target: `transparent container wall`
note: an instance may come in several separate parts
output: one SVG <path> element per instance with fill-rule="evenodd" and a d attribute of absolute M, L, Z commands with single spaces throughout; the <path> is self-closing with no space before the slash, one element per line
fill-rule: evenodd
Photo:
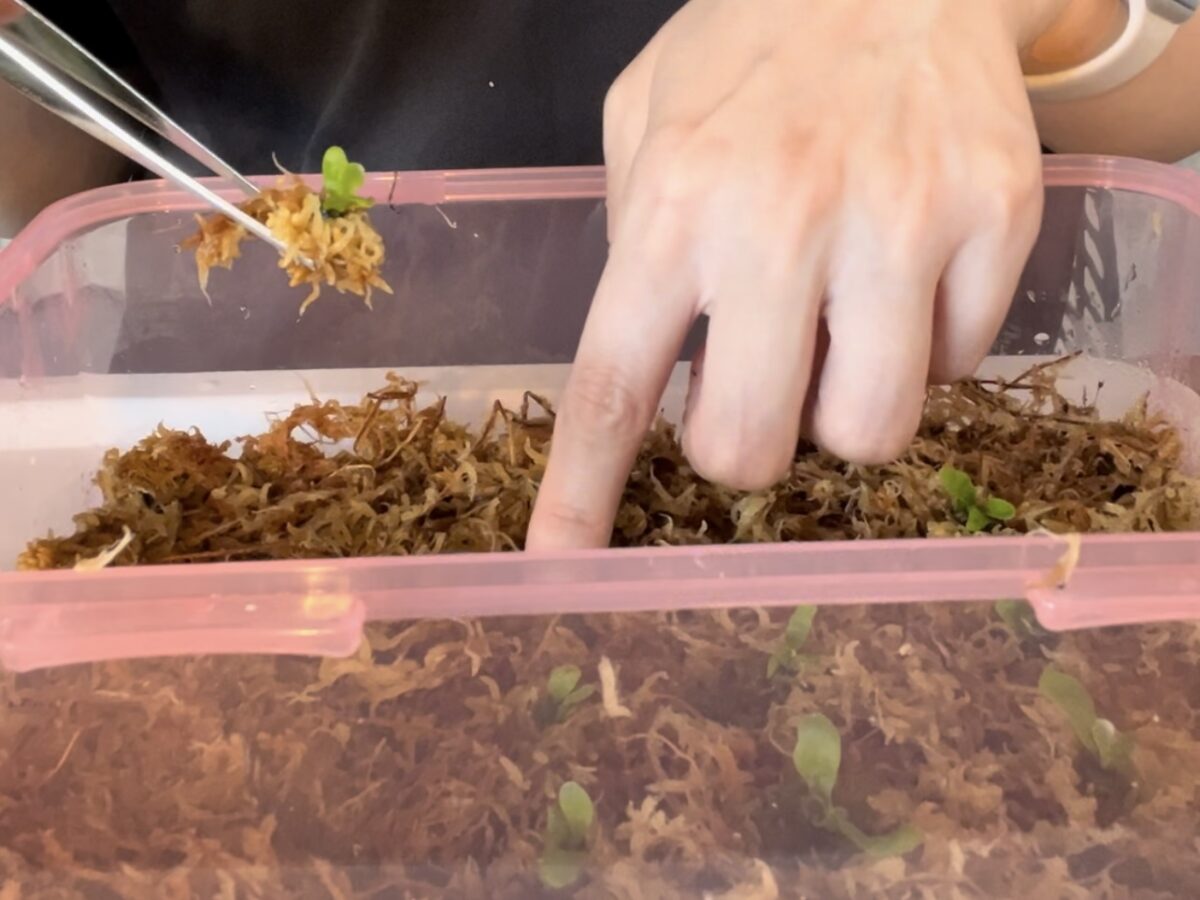
<path fill-rule="evenodd" d="M 1200 897 L 1196 784 L 1200 706 L 1196 625 L 1172 624 L 1193 614 L 1200 586 L 1195 535 L 1088 536 L 1067 589 L 1036 581 L 1062 559 L 1062 546 L 1035 537 L 628 550 L 541 559 L 518 554 L 108 569 L 104 572 L 0 573 L 0 897 L 699 897 Z M 286 289 L 268 251 L 252 245 L 233 273 L 214 272 L 208 301 L 198 288 L 193 262 L 172 249 L 191 229 L 188 215 L 146 212 L 55 242 L 47 260 L 5 289 L 15 258 L 0 256 L 0 522 L 0 568 L 29 533 L 69 524 L 104 448 L 139 438 L 159 420 L 244 434 L 285 398 L 271 383 L 337 384 L 353 397 L 388 367 L 462 366 L 478 380 L 500 379 L 501 366 L 569 361 L 604 258 L 603 206 L 596 198 L 500 199 L 379 209 L 396 297 L 377 296 L 375 312 L 331 292 L 297 321 L 302 291 Z M 1147 191 L 1052 186 L 1043 233 L 996 349 L 1006 365 L 1079 349 L 1160 381 L 1197 387 L 1200 193 L 1165 172 L 1102 165 L 1071 178 L 1145 182 Z M 800 720 L 816 712 L 828 716 L 843 752 L 834 799 L 852 826 L 875 836 L 905 825 L 919 829 L 924 844 L 901 858 L 871 859 L 823 821 L 792 760 Z M 1137 782 L 1106 769 L 1037 686 L 1049 659 L 1082 682 L 1115 735 L 1133 735 Z M 541 870 L 552 798 L 568 778 L 586 787 L 596 814 L 576 884 L 551 893 Z M 1121 623 L 1060 634 L 1012 630 L 992 602 L 1026 595 L 1049 628 Z M 565 709 L 545 703 L 552 671 L 577 665 L 581 695 Z M 799 649 L 783 639 L 795 603 L 820 607 Z M 508 371 L 518 389 L 538 368 Z"/>
<path fill-rule="evenodd" d="M 1101 358 L 1146 363 L 1157 375 L 1179 379 L 1195 387 L 1192 363 L 1200 338 L 1200 309 L 1191 301 L 1200 271 L 1200 221 L 1190 210 L 1141 192 L 1096 188 L 1064 187 L 1048 189 L 1042 230 L 993 353 L 997 355 L 1061 354 L 1079 351 Z"/>
<path fill-rule="evenodd" d="M 288 288 L 268 247 L 249 240 L 234 272 L 213 271 L 207 298 L 198 285 L 194 260 L 175 248 L 195 228 L 191 214 L 153 212 L 98 227 L 65 241 L 0 308 L 0 366 L 6 378 L 102 373 L 120 374 L 551 363 L 571 360 L 606 253 L 603 202 L 586 199 L 498 200 L 378 207 L 373 217 L 390 250 L 384 274 L 396 296 L 376 295 L 373 312 L 357 298 L 329 291 L 300 318 L 296 314 L 305 289 Z M 1183 301 L 1200 281 L 1200 219 L 1185 208 L 1144 193 L 1096 188 L 1057 187 L 1048 190 L 1044 228 L 994 352 L 1001 355 L 1045 355 L 1082 350 L 1099 357 L 1148 363 L 1157 373 L 1197 385 L 1193 360 L 1200 335 L 1200 305 Z"/>
<path fill-rule="evenodd" d="M 571 361 L 606 256 L 605 213 L 598 173 L 415 177 L 395 190 L 405 203 L 379 203 L 372 215 L 389 248 L 384 274 L 395 295 L 377 293 L 371 310 L 358 298 L 326 290 L 301 318 L 298 313 L 306 288 L 289 288 L 269 247 L 249 239 L 232 271 L 216 269 L 202 292 L 193 256 L 176 248 L 196 227 L 193 213 L 140 188 L 119 188 L 42 218 L 0 258 L 0 294 L 13 284 L 0 306 L 0 418 L 9 425 L 0 450 L 0 570 L 8 569 L 31 537 L 72 529 L 72 516 L 99 499 L 91 480 L 106 449 L 130 446 L 158 426 L 201 429 L 211 441 L 229 440 L 262 430 L 266 414 L 285 411 L 312 395 L 352 402 L 380 385 L 388 368 L 427 379 L 430 389 L 450 396 L 450 414 L 475 425 L 496 398 L 512 402 L 527 388 L 553 397 L 565 376 L 561 365 Z M 1194 211 L 1194 186 L 1164 168 L 1115 165 L 1123 189 L 1076 186 L 1105 183 L 1103 166 L 1051 177 L 1044 225 L 994 352 L 991 374 L 1014 375 L 1027 365 L 1021 357 L 1046 357 L 1080 350 L 1093 357 L 1074 382 L 1092 392 L 1102 380 L 1109 414 L 1118 415 L 1147 390 L 1184 432 L 1188 466 L 1200 469 L 1198 348 L 1200 305 L 1193 301 L 1200 278 L 1200 214 Z M 391 180 L 376 175 L 371 188 L 385 201 Z M 680 355 L 688 359 L 704 329 L 701 322 Z M 667 396 L 667 413 L 681 401 L 683 383 Z M 28 249 L 45 238 L 43 254 Z"/>
<path fill-rule="evenodd" d="M 249 240 L 233 271 L 214 270 L 206 297 L 199 286 L 193 257 L 175 249 L 196 228 L 192 214 L 151 213 L 106 225 L 67 241 L 18 292 L 17 316 L 10 305 L 0 325 L 6 376 L 27 375 L 252 371 L 256 370 L 563 362 L 570 359 L 606 255 L 603 202 L 595 199 L 549 201 L 502 201 L 378 207 L 372 216 L 390 251 L 384 274 L 396 295 L 376 294 L 373 312 L 359 298 L 329 290 L 301 318 L 296 314 L 307 289 L 289 288 L 270 248 Z"/>
<path fill-rule="evenodd" d="M 14 897 L 511 898 L 822 898 L 1111 898 L 1193 899 L 1200 895 L 1200 807 L 1194 795 L 1200 758 L 1196 626 L 1143 626 L 1017 638 L 987 604 L 821 607 L 797 657 L 783 655 L 773 676 L 768 663 L 782 647 L 787 609 L 628 615 L 490 618 L 373 625 L 359 655 L 345 661 L 266 656 L 178 658 L 61 667 L 0 680 L 0 797 L 0 875 Z M 838 831 L 821 827 L 821 813 L 792 762 L 800 720 L 815 713 L 827 716 L 842 746 L 834 799 L 853 826 L 875 836 L 906 826 L 919 834 L 890 846 L 905 856 L 874 860 Z M 1049 650 L 1059 668 L 1082 679 L 1100 714 L 1133 739 L 1143 792 L 1135 796 L 1127 774 L 1107 771 L 1079 744 L 1064 713 L 1036 691 Z M 596 817 L 573 885 L 549 892 L 540 875 L 552 798 L 568 778 L 584 786 Z M 579 667 L 574 701 L 547 704 L 546 686 L 557 666 Z M 605 659 L 612 667 L 610 716 L 600 686 Z"/>

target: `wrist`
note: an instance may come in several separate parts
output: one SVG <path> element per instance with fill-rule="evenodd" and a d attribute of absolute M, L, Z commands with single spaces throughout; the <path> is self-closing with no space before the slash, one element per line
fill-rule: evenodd
<path fill-rule="evenodd" d="M 1100 55 L 1120 36 L 1127 23 L 1127 9 L 1122 0 L 1067 0 L 1053 5 L 1057 7 L 1021 45 L 1023 68 L 1027 74 L 1033 75 L 1057 72 L 1080 65 Z"/>
<path fill-rule="evenodd" d="M 1069 8 L 1081 3 L 1090 3 L 1094 0 L 997 0 L 1002 18 L 1012 34 L 1018 49 L 1024 50 L 1056 26 Z"/>

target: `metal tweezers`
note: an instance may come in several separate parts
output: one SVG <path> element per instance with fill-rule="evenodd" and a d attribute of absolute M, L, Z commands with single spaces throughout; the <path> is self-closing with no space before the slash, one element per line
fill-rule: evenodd
<path fill-rule="evenodd" d="M 30 7 L 24 0 L 11 0 L 23 11 L 7 21 L 0 21 L 0 76 L 24 95 L 134 161 L 184 189 L 282 252 L 287 248 L 267 227 L 191 176 L 137 136 L 138 123 L 157 134 L 210 171 L 231 181 L 250 197 L 259 195 L 258 188 L 166 115 L 139 92 L 60 29 Z"/>

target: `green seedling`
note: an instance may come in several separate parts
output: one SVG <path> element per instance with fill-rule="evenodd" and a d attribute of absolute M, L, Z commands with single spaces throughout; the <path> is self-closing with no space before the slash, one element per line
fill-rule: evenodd
<path fill-rule="evenodd" d="M 903 825 L 884 835 L 867 835 L 851 822 L 845 810 L 835 805 L 832 796 L 839 774 L 841 762 L 841 737 L 832 722 L 822 714 L 813 714 L 806 717 L 799 723 L 793 757 L 794 767 L 819 805 L 820 817 L 816 824 L 827 830 L 841 835 L 855 845 L 860 851 L 877 858 L 901 856 L 923 844 L 923 834 L 912 825 Z"/>
<path fill-rule="evenodd" d="M 573 665 L 564 665 L 556 668 L 550 673 L 544 694 L 535 708 L 535 717 L 542 726 L 565 721 L 574 709 L 594 694 L 596 689 L 594 685 L 578 686 L 582 676 L 580 668 Z"/>
<path fill-rule="evenodd" d="M 995 603 L 994 609 L 996 614 L 1014 635 L 1019 638 L 1044 636 L 1046 632 L 1037 620 L 1035 612 L 1028 602 L 1013 600 L 1003 600 Z"/>
<path fill-rule="evenodd" d="M 772 678 L 782 670 L 798 671 L 807 658 L 801 651 L 808 639 L 817 610 L 816 606 L 799 606 L 793 611 L 779 645 L 770 656 L 767 663 L 767 677 Z"/>
<path fill-rule="evenodd" d="M 373 205 L 373 200 L 357 195 L 365 180 L 365 168 L 360 164 L 350 162 L 345 152 L 341 147 L 333 146 L 326 151 L 322 163 L 323 189 L 321 194 L 322 210 L 328 216 L 339 216 L 358 209 L 364 209 Z"/>
<path fill-rule="evenodd" d="M 980 503 L 978 490 L 967 473 L 952 466 L 946 465 L 939 472 L 939 480 L 942 488 L 952 501 L 955 514 L 966 527 L 967 531 L 972 534 L 981 532 L 995 524 L 1009 521 L 1015 517 L 1016 511 L 1014 505 L 1000 498 L 990 497 Z"/>
<path fill-rule="evenodd" d="M 1049 665 L 1040 676 L 1038 688 L 1040 693 L 1056 705 L 1066 716 L 1073 732 L 1083 747 L 1093 755 L 1105 770 L 1130 773 L 1132 766 L 1133 737 L 1118 731 L 1112 722 L 1097 715 L 1095 705 L 1085 687 L 1076 679 Z"/>
<path fill-rule="evenodd" d="M 594 806 L 585 789 L 571 780 L 561 786 L 556 803 L 550 809 L 544 837 L 544 847 L 539 863 L 539 876 L 544 885 L 553 889 L 567 888 L 579 879 L 586 861 L 588 838 L 595 820 Z"/>

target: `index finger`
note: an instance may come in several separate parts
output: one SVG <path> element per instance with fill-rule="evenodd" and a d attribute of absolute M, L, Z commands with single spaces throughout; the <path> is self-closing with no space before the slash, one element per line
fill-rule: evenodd
<path fill-rule="evenodd" d="M 642 229 L 625 228 L 614 244 L 593 302 L 564 394 L 560 400 L 548 464 L 535 505 L 526 542 L 527 550 L 577 549 L 608 546 L 618 505 L 637 453 L 654 418 L 663 391 L 694 316 L 694 306 L 679 275 L 662 285 L 652 272 L 654 253 L 629 235 Z"/>

